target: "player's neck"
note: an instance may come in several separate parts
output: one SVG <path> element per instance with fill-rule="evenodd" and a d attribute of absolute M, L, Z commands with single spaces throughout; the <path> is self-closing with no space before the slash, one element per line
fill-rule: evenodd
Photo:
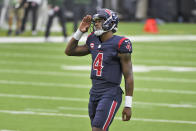
<path fill-rule="evenodd" d="M 102 42 L 104 42 L 113 37 L 113 33 L 110 31 L 108 32 L 107 32 L 100 36 L 101 43 Z"/>

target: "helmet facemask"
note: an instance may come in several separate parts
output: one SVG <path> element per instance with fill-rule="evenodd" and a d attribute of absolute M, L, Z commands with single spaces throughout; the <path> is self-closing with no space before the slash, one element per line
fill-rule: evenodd
<path fill-rule="evenodd" d="M 106 17 L 106 15 L 102 12 L 101 14 L 99 11 L 97 15 L 96 13 L 93 17 L 93 29 L 94 33 L 96 36 L 100 36 L 104 33 L 110 31 L 112 31 L 114 34 L 117 30 L 118 18 L 116 13 L 112 12 L 111 13 L 110 15 Z M 102 20 L 102 25 L 100 29 L 97 29 L 95 25 L 95 22 L 98 20 Z"/>
<path fill-rule="evenodd" d="M 103 29 L 103 25 L 105 21 L 104 18 L 100 17 L 98 17 L 94 16 L 93 19 L 93 28 L 94 34 L 97 36 L 101 36 L 103 33 L 108 32 Z M 100 22 L 101 24 L 100 28 L 97 28 L 95 24 L 96 24 L 97 20 L 99 24 Z"/>
<path fill-rule="evenodd" d="M 93 28 L 94 34 L 97 36 L 101 36 L 103 33 L 108 32 L 103 30 L 103 26 L 104 20 L 102 19 L 97 19 L 95 20 L 93 20 Z M 97 21 L 102 20 L 101 25 L 101 26 L 97 28 L 95 25 L 95 24 L 97 20 L 99 20 Z"/>

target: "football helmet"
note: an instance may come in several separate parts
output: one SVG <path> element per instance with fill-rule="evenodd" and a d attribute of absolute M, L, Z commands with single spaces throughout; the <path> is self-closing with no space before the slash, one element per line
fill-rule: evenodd
<path fill-rule="evenodd" d="M 97 36 L 101 36 L 102 34 L 106 32 L 111 31 L 114 33 L 117 31 L 118 23 L 119 19 L 118 18 L 117 13 L 113 12 L 112 10 L 106 9 L 98 9 L 96 14 L 93 15 L 93 30 L 95 35 Z M 96 29 L 95 25 L 95 21 L 98 19 L 103 19 L 102 28 L 103 29 Z"/>

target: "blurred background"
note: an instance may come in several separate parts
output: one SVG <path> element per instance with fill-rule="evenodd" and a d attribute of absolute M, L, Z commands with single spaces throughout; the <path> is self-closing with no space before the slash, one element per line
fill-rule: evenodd
<path fill-rule="evenodd" d="M 90 71 L 92 62 L 91 55 L 80 57 L 65 56 L 64 52 L 68 41 L 72 36 L 83 16 L 87 14 L 93 15 L 98 8 L 108 8 L 117 12 L 120 19 L 118 26 L 118 31 L 114 34 L 124 36 L 131 40 L 133 48 L 132 58 L 134 77 L 133 115 L 131 121 L 127 122 L 121 121 L 121 114 L 124 103 L 124 99 L 110 130 L 113 131 L 174 131 L 196 131 L 196 25 L 196 0 L 0 0 L 0 131 L 91 131 L 90 121 L 88 117 L 88 107 L 89 91 L 91 87 Z M 80 39 L 79 44 L 84 44 L 88 35 L 93 30 L 90 30 Z M 121 87 L 124 91 L 124 80 L 122 80 Z"/>
<path fill-rule="evenodd" d="M 47 28 L 52 28 L 51 31 L 61 31 L 61 28 L 55 27 L 58 23 L 57 18 L 54 19 L 54 26 L 51 26 L 53 22 L 49 21 L 49 17 L 53 15 L 52 12 L 58 8 L 55 7 L 61 8 L 61 15 L 56 15 L 62 18 L 59 23 L 65 23 L 64 36 L 67 36 L 66 22 L 70 22 L 74 25 L 69 29 L 68 34 L 71 32 L 76 31 L 78 22 L 80 20 L 87 14 L 91 15 L 95 13 L 97 8 L 108 8 L 118 12 L 119 17 L 120 21 L 133 22 L 143 22 L 147 19 L 152 18 L 156 19 L 159 24 L 167 22 L 173 22 L 184 23 L 182 22 L 191 23 L 196 23 L 196 0 L 135 0 L 52 0 L 6 0 L 0 0 L 0 30 L 10 30 L 6 33 L 10 36 L 12 29 L 17 29 L 16 35 L 19 35 L 24 32 L 26 24 L 27 22 L 27 29 L 32 29 L 32 34 L 36 35 L 38 31 L 42 31 L 47 32 Z M 45 34 L 46 38 L 49 33 Z M 33 25 L 29 25 L 30 22 Z M 30 4 L 35 4 L 35 6 Z"/>

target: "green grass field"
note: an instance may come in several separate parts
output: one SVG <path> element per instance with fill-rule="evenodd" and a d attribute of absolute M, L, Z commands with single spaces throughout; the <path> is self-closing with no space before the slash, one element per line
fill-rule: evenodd
<path fill-rule="evenodd" d="M 166 24 L 162 24 L 158 25 L 159 30 L 159 34 L 162 35 L 183 35 L 192 34 L 196 34 L 196 28 L 195 24 L 188 23 L 186 24 L 173 23 L 170 23 Z M 148 33 L 144 32 L 143 33 L 144 23 L 137 23 L 131 22 L 133 23 L 127 22 L 120 22 L 118 26 L 118 32 L 115 34 L 120 35 L 149 35 Z M 70 35 L 73 33 L 73 23 L 69 22 L 66 24 L 67 30 L 67 34 Z M 0 29 L 0 36 L 7 36 L 7 30 L 3 29 Z M 60 32 L 51 32 L 51 36 L 62 36 L 61 30 Z M 27 37 L 31 35 L 31 31 L 27 31 L 20 35 L 26 37 Z M 37 35 L 38 36 L 45 36 L 43 35 L 46 33 L 39 31 Z M 14 33 L 13 31 L 13 35 L 14 37 Z M 32 36 L 35 37 L 37 36 Z"/>
<path fill-rule="evenodd" d="M 64 50 L 67 43 L 44 43 L 36 44 L 30 43 L 16 44 L 13 43 L 9 44 L 0 44 L 0 131 L 6 130 L 7 131 L 90 131 L 91 129 L 87 111 L 89 94 L 89 90 L 91 86 L 91 82 L 89 78 L 90 70 L 70 70 L 64 67 L 87 66 L 91 64 L 91 60 L 90 56 L 80 57 L 69 57 L 64 55 Z M 196 41 L 176 41 L 174 42 L 133 42 L 133 49 L 132 59 L 134 67 L 142 66 L 155 68 L 160 67 L 162 69 L 151 70 L 147 72 L 141 72 L 135 71 L 134 74 L 135 85 L 132 121 L 127 122 L 120 121 L 122 109 L 124 104 L 123 102 L 110 129 L 112 131 L 196 131 L 196 70 L 186 71 L 174 71 L 166 69 L 166 67 L 173 68 L 182 67 L 192 69 L 196 68 Z M 179 34 L 176 32 L 181 32 L 181 34 L 196 34 L 194 28 L 188 31 L 186 25 L 178 29 L 178 25 L 173 24 L 173 26 L 168 28 L 176 29 L 173 34 Z M 125 30 L 118 32 L 128 32 L 127 35 L 131 35 L 133 32 L 129 33 L 128 29 L 121 27 Z M 134 25 L 125 23 L 125 27 Z M 167 30 L 162 34 L 170 34 Z M 124 91 L 124 82 L 122 82 L 122 87 Z M 141 28 L 134 24 L 135 28 Z"/>

